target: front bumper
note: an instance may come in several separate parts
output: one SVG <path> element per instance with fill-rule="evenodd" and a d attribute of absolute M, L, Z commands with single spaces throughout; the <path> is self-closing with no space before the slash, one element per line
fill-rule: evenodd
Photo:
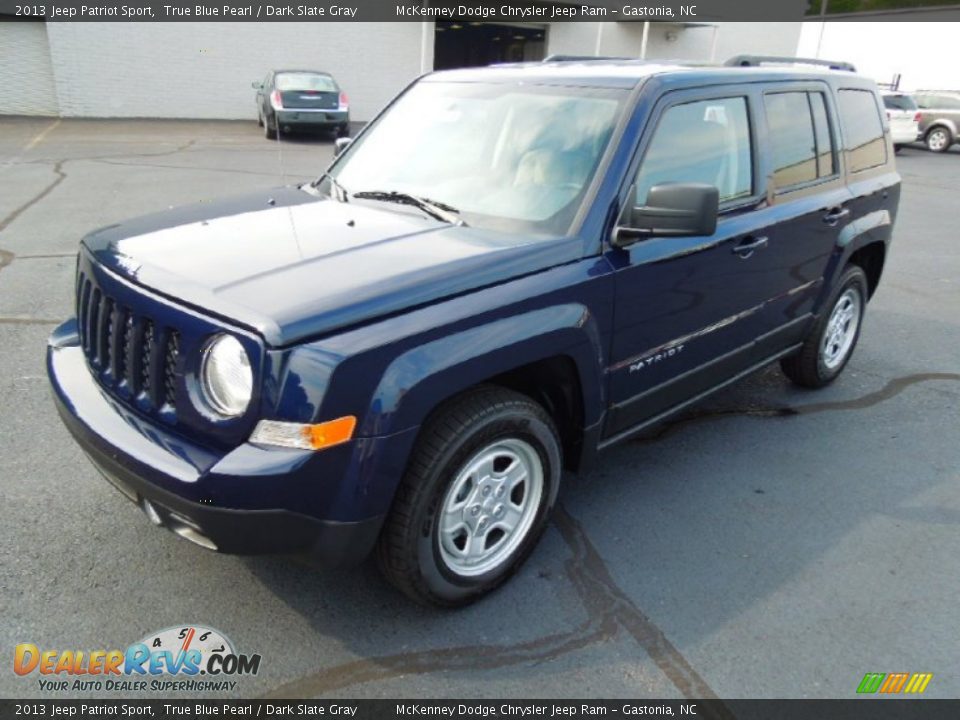
<path fill-rule="evenodd" d="M 234 452 L 220 455 L 148 423 L 114 401 L 99 387 L 87 368 L 81 348 L 60 338 L 48 347 L 47 366 L 57 408 L 66 427 L 102 475 L 147 514 L 151 521 L 198 545 L 220 552 L 242 554 L 282 553 L 307 555 L 321 564 L 330 566 L 355 564 L 365 558 L 373 548 L 383 522 L 382 515 L 351 521 L 324 520 L 284 507 L 229 507 L 231 500 L 215 488 L 225 485 L 242 489 L 252 482 L 273 484 L 281 498 L 285 470 L 296 471 L 308 457 L 301 451 L 268 451 L 245 445 Z M 242 474 L 231 476 L 223 470 L 243 468 Z M 214 475 L 218 486 L 206 481 Z M 242 455 L 243 463 L 237 461 L 236 454 Z"/>

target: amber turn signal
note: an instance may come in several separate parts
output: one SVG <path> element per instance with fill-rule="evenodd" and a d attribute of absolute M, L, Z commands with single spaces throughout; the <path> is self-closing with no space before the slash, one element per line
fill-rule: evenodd
<path fill-rule="evenodd" d="M 294 423 L 270 420 L 260 420 L 250 438 L 251 443 L 301 449 L 320 450 L 344 443 L 352 439 L 357 420 L 355 416 L 345 416 L 324 423 L 312 424 Z"/>

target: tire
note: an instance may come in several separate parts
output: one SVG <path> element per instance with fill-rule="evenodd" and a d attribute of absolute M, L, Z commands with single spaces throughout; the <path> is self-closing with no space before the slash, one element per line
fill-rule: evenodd
<path fill-rule="evenodd" d="M 487 385 L 452 400 L 423 427 L 378 543 L 377 554 L 381 571 L 394 586 L 418 603 L 448 607 L 462 606 L 475 601 L 507 580 L 530 554 L 545 527 L 559 488 L 561 473 L 561 452 L 558 432 L 546 410 L 524 395 Z"/>
<path fill-rule="evenodd" d="M 257 116 L 257 123 L 258 127 L 263 127 L 264 123 L 262 114 L 258 109 Z"/>
<path fill-rule="evenodd" d="M 808 334 L 801 349 L 794 355 L 781 359 L 781 367 L 786 376 L 799 386 L 810 388 L 821 388 L 833 382 L 843 370 L 852 355 L 858 341 L 868 294 L 868 284 L 866 276 L 862 269 L 855 265 L 848 265 L 825 306 L 825 310 Z"/>
<path fill-rule="evenodd" d="M 935 126 L 928 131 L 925 137 L 924 142 L 929 150 L 935 152 L 947 152 L 954 141 L 948 128 L 941 126 Z"/>
<path fill-rule="evenodd" d="M 273 140 L 277 140 L 280 133 L 278 126 L 274 125 L 272 127 L 267 116 L 263 116 L 263 122 L 264 134 L 267 139 Z M 275 115 L 275 121 L 278 119 Z"/>

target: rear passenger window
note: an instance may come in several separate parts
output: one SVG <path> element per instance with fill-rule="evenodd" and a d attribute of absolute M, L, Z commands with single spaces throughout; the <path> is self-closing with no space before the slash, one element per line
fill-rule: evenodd
<path fill-rule="evenodd" d="M 662 116 L 644 157 L 636 181 L 636 204 L 644 205 L 650 187 L 667 182 L 704 183 L 718 187 L 721 203 L 752 195 L 752 157 L 747 102 L 744 96 L 691 102 L 670 107 Z"/>
<path fill-rule="evenodd" d="M 814 180 L 818 177 L 816 143 L 809 101 L 806 92 L 790 92 L 766 95 L 764 100 L 773 160 L 773 175 L 775 187 L 779 189 Z"/>
<path fill-rule="evenodd" d="M 874 93 L 866 90 L 845 89 L 838 92 L 838 106 L 845 142 L 850 172 L 856 172 L 884 164 L 886 160 L 886 145 L 880 111 Z"/>

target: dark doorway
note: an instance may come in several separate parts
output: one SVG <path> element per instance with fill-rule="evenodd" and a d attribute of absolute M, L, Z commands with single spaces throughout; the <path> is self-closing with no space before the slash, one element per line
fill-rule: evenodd
<path fill-rule="evenodd" d="M 464 67 L 474 67 L 506 62 L 538 61 L 544 58 L 546 29 L 537 27 L 521 27 L 488 23 L 457 21 L 437 21 L 435 30 L 434 69 L 440 70 Z"/>

